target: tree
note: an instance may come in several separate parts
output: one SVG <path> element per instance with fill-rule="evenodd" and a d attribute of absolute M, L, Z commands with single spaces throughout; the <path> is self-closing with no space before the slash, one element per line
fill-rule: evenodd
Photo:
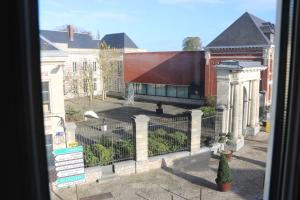
<path fill-rule="evenodd" d="M 183 50 L 186 51 L 197 51 L 202 49 L 202 43 L 200 37 L 186 37 L 183 41 Z"/>
<path fill-rule="evenodd" d="M 119 62 L 119 58 L 121 58 L 121 51 L 115 48 L 112 48 L 104 42 L 100 43 L 99 48 L 98 65 L 100 69 L 100 77 L 103 83 L 102 96 L 102 100 L 106 99 L 106 95 L 109 90 L 112 86 L 119 75 L 118 72 Z"/>
<path fill-rule="evenodd" d="M 94 80 L 96 77 L 93 66 L 93 62 L 92 61 L 85 58 L 84 58 L 79 61 L 75 63 L 75 67 L 74 65 L 72 71 L 70 71 L 71 69 L 69 71 L 65 70 L 64 78 L 65 94 L 71 93 L 75 95 L 79 96 L 79 94 L 84 93 L 85 96 L 88 96 L 90 101 L 92 101 L 94 97 L 93 92 L 94 94 Z"/>
<path fill-rule="evenodd" d="M 230 183 L 232 182 L 232 178 L 230 169 L 228 163 L 228 162 L 225 155 L 223 154 L 221 154 L 219 162 L 218 170 L 217 174 L 217 178 L 215 179 L 216 183 Z"/>

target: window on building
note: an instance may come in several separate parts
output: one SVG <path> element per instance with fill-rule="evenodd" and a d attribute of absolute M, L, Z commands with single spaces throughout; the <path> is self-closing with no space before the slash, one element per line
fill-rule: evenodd
<path fill-rule="evenodd" d="M 176 86 L 174 86 L 168 85 L 167 88 L 167 96 L 170 97 L 176 97 Z"/>
<path fill-rule="evenodd" d="M 93 62 L 93 71 L 97 71 L 97 63 L 95 62 Z"/>
<path fill-rule="evenodd" d="M 147 84 L 147 95 L 153 95 L 154 97 L 155 93 L 155 84 Z"/>
<path fill-rule="evenodd" d="M 136 93 L 139 94 L 143 95 L 147 94 L 147 85 L 146 84 L 136 83 L 135 88 L 136 86 Z"/>
<path fill-rule="evenodd" d="M 86 79 L 84 79 L 83 87 L 84 93 L 87 93 L 88 91 L 88 80 Z"/>
<path fill-rule="evenodd" d="M 87 71 L 87 61 L 84 61 L 83 64 L 83 70 L 86 71 Z"/>
<path fill-rule="evenodd" d="M 73 81 L 72 85 L 73 83 L 72 87 L 72 91 L 74 94 L 78 94 L 78 81 L 77 80 L 73 80 Z"/>
<path fill-rule="evenodd" d="M 166 86 L 161 84 L 156 84 L 156 95 L 159 96 L 166 96 Z"/>
<path fill-rule="evenodd" d="M 43 104 L 43 109 L 44 113 L 46 113 L 50 112 L 50 101 L 49 86 L 49 82 L 42 82 L 42 88 Z"/>
<path fill-rule="evenodd" d="M 72 63 L 73 68 L 73 72 L 77 72 L 77 63 L 75 62 Z"/>
<path fill-rule="evenodd" d="M 177 97 L 184 98 L 188 98 L 188 87 L 184 86 L 177 86 Z"/>
<path fill-rule="evenodd" d="M 93 87 L 94 91 L 97 91 L 97 80 L 98 79 L 94 78 Z"/>
<path fill-rule="evenodd" d="M 118 68 L 118 76 L 121 76 L 122 74 L 122 61 L 118 61 L 118 66 L 117 64 Z"/>

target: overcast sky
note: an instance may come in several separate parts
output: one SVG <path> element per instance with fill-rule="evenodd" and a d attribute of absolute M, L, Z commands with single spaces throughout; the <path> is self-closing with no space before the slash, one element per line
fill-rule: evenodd
<path fill-rule="evenodd" d="M 246 11 L 274 24 L 276 16 L 276 0 L 39 0 L 40 28 L 50 30 L 65 24 L 71 24 L 91 32 L 95 35 L 99 31 L 101 38 L 106 34 L 112 33 L 125 32 L 136 43 L 138 47 L 151 51 L 182 50 L 182 40 L 188 36 L 199 36 L 202 40 L 204 46 L 206 45 L 218 35 L 234 21 Z"/>

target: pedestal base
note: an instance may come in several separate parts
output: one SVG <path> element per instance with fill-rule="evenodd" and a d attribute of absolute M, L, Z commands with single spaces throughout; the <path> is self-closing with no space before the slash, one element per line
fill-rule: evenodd
<path fill-rule="evenodd" d="M 235 151 L 237 151 L 241 149 L 244 145 L 244 138 L 243 137 L 238 139 L 237 139 L 231 147 L 230 150 Z"/>
<path fill-rule="evenodd" d="M 254 126 L 256 127 L 247 127 L 246 132 L 246 134 L 244 135 L 249 136 L 254 136 L 258 133 L 260 129 L 259 125 Z"/>

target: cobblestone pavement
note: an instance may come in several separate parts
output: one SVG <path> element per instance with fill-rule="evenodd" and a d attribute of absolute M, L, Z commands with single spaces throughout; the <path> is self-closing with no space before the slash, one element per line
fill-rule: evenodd
<path fill-rule="evenodd" d="M 202 188 L 202 200 L 208 199 L 211 200 L 224 200 L 245 199 L 250 200 L 261 199 L 263 192 L 263 186 L 268 134 L 261 132 L 257 136 L 246 138 L 245 145 L 239 152 L 234 153 L 233 158 L 229 163 L 233 178 L 233 189 L 229 192 L 221 192 L 217 191 L 215 181 L 218 165 L 218 161 L 208 154 L 203 154 L 177 160 L 172 168 L 160 169 L 141 174 L 114 178 L 97 183 L 81 185 L 78 188 L 79 199 L 86 200 L 91 199 L 145 200 L 198 200 L 200 196 L 200 188 Z M 62 189 L 50 194 L 53 200 L 70 200 L 76 199 L 74 186 L 73 188 Z M 97 198 L 95 195 L 99 195 Z"/>

